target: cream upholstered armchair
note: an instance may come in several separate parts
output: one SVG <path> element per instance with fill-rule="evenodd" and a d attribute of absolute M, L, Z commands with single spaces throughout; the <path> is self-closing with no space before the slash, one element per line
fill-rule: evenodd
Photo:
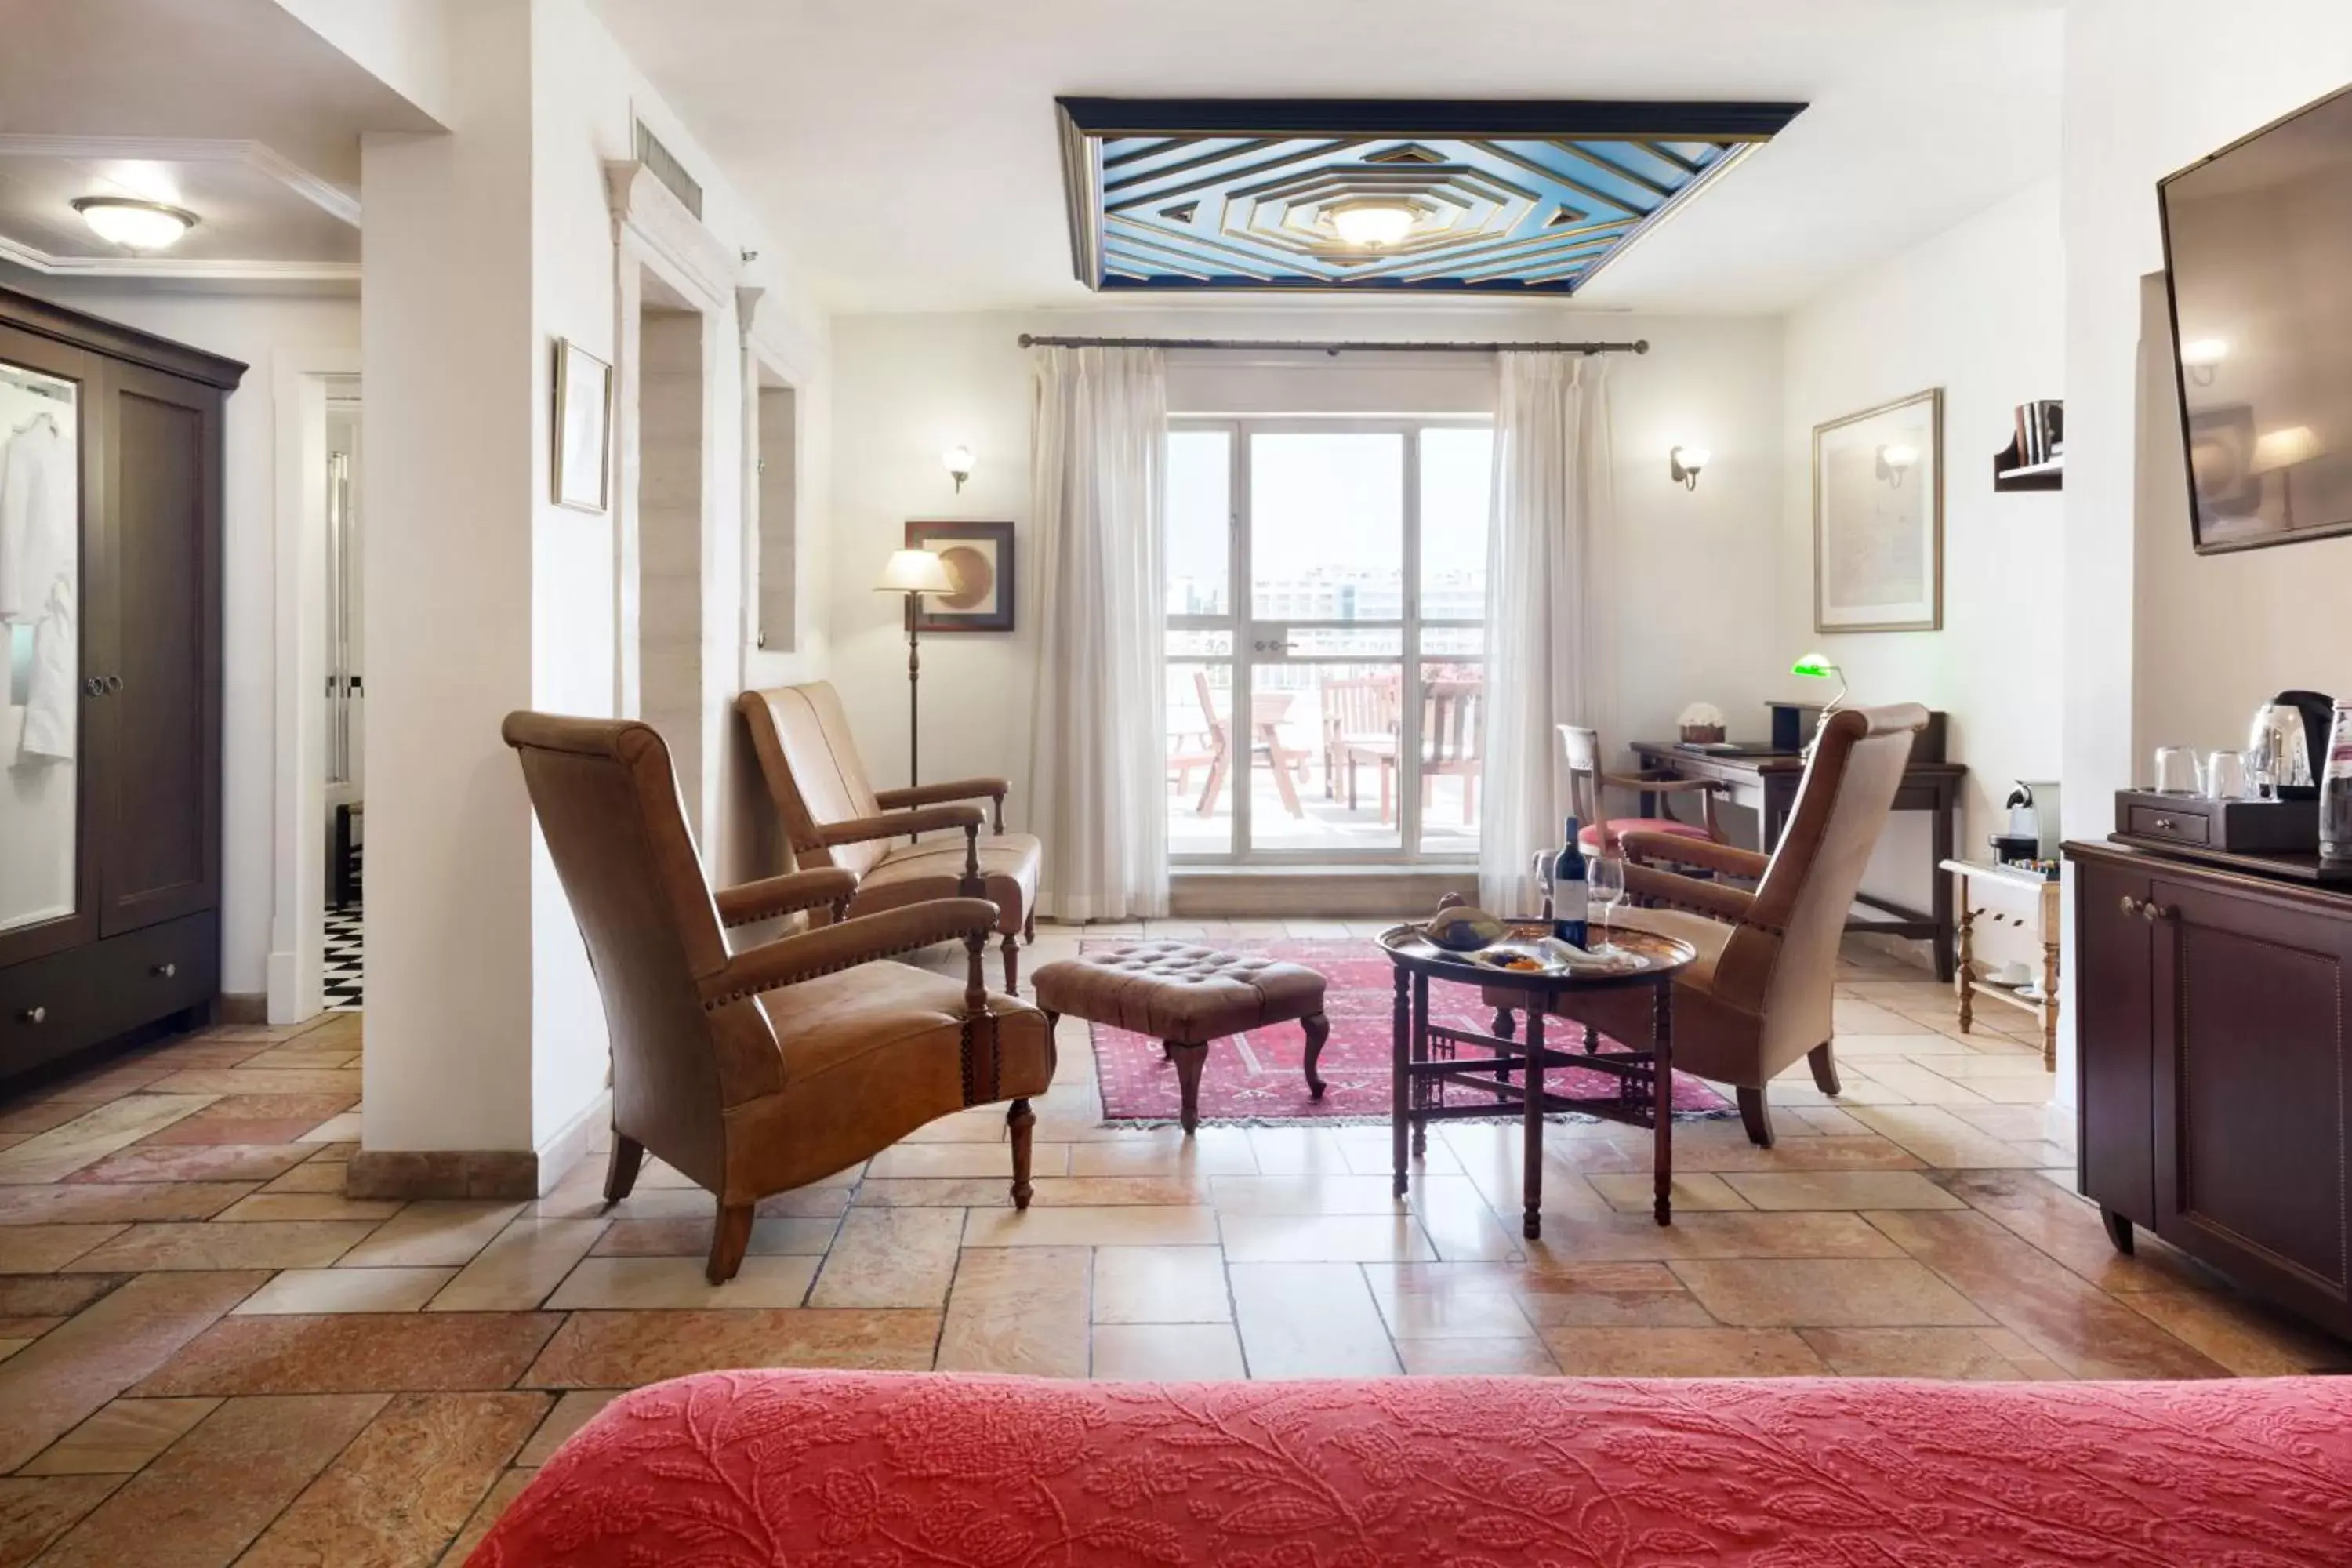
<path fill-rule="evenodd" d="M 1816 1084 L 1827 1094 L 1839 1092 L 1832 1048 L 1835 967 L 1847 915 L 1904 775 L 1915 734 L 1928 722 L 1925 707 L 1907 705 L 1838 711 L 1826 721 L 1809 762 L 1780 842 L 1769 856 L 1681 834 L 1633 831 L 1622 836 L 1627 893 L 1648 905 L 1625 912 L 1622 923 L 1667 932 L 1693 942 L 1700 956 L 1675 982 L 1673 1004 L 1674 1066 L 1698 1077 L 1734 1087 L 1747 1132 L 1760 1146 L 1773 1143 L 1767 1086 L 1800 1058 L 1808 1058 Z M 1629 993 L 1595 992 L 1552 1009 L 1622 1039 L 1645 1038 L 1647 1003 Z M 1711 881 L 1675 873 L 1667 865 L 1689 866 L 1714 874 Z M 1487 996 L 1499 1009 L 1513 1005 L 1512 994 L 1497 991 Z M 1752 890 L 1728 879 L 1752 879 Z"/>
<path fill-rule="evenodd" d="M 534 809 L 586 946 L 603 1001 L 613 1054 L 613 1147 L 604 1195 L 612 1203 L 628 1195 L 647 1150 L 716 1196 L 718 1210 L 707 1277 L 721 1284 L 740 1267 L 759 1200 L 856 1164 L 936 1117 L 1007 1099 L 1013 1198 L 1028 1206 L 1033 1116 L 1027 1097 L 1045 1093 L 1055 1067 L 1051 1034 L 1041 1012 L 983 987 L 983 947 L 999 917 L 992 903 L 962 898 L 905 904 L 869 917 L 838 919 L 856 888 L 843 869 L 803 870 L 712 893 L 699 867 L 664 741 L 646 724 L 516 712 L 504 721 L 503 738 L 518 752 Z M 730 952 L 723 930 L 809 910 L 832 910 L 838 922 Z M 969 949 L 964 980 L 885 959 L 956 939 Z"/>
<path fill-rule="evenodd" d="M 744 718 L 762 775 L 799 866 L 844 868 L 856 879 L 848 912 L 856 916 L 971 891 L 998 905 L 1005 988 L 1018 994 L 1018 942 L 1034 934 L 1034 903 L 1042 855 L 1039 839 L 1003 832 L 1003 806 L 1009 784 L 1002 778 L 972 778 L 884 792 L 873 789 L 835 689 L 828 681 L 740 693 L 736 704 Z M 919 839 L 918 834 L 960 829 L 963 839 Z M 971 801 L 982 797 L 993 802 L 989 820 Z M 984 838 L 979 834 L 985 819 L 994 831 Z"/>

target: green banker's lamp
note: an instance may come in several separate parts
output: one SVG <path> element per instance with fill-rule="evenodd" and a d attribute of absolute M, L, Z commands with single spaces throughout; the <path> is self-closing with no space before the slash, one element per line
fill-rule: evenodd
<path fill-rule="evenodd" d="M 1849 686 L 1842 668 L 1825 654 L 1817 650 L 1801 655 L 1790 667 L 1790 673 L 1801 677 L 1827 679 L 1833 677 L 1840 681 L 1840 690 L 1821 711 L 1813 740 L 1818 740 L 1822 726 L 1825 725 L 1830 716 L 1839 710 L 1848 695 Z M 1814 742 L 1808 742 L 1804 749 L 1809 756 Z"/>

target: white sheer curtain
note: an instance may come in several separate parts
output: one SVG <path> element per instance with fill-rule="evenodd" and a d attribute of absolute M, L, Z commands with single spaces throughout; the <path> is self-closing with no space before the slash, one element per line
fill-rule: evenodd
<path fill-rule="evenodd" d="M 1487 654 L 1480 890 L 1486 908 L 1507 915 L 1533 910 L 1538 894 L 1528 869 L 1533 852 L 1559 843 L 1565 792 L 1556 723 L 1601 724 L 1609 683 L 1594 567 L 1610 506 L 1611 443 L 1603 356 L 1504 352 L 1500 356 L 1486 606 Z"/>
<path fill-rule="evenodd" d="M 1120 920 L 1164 915 L 1168 906 L 1165 779 L 1162 500 L 1167 426 L 1164 363 L 1158 350 L 1043 347 L 1034 351 L 1033 536 L 1039 563 L 1039 653 L 1031 762 L 1033 824 L 1045 847 L 1039 910 L 1063 921 Z"/>

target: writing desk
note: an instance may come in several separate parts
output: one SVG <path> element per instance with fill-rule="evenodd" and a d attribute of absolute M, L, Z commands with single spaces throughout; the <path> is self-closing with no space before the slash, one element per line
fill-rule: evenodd
<path fill-rule="evenodd" d="M 1930 910 L 1923 911 L 1868 893 L 1857 894 L 1856 901 L 1890 918 L 1851 918 L 1846 930 L 1929 941 L 1937 978 L 1949 983 L 1955 973 L 1956 921 L 1951 880 L 1938 868 L 1955 854 L 1955 818 L 1967 770 L 1961 763 L 1914 761 L 1908 764 L 1892 810 L 1929 812 L 1932 829 L 1925 863 L 1932 890 Z M 1805 763 L 1801 753 L 1755 748 L 1729 752 L 1698 752 L 1671 742 L 1635 742 L 1633 747 L 1643 771 L 1681 779 L 1708 779 L 1726 784 L 1732 802 L 1759 813 L 1764 851 L 1777 847 L 1792 808 Z M 1662 816 L 1661 796 L 1644 792 L 1640 808 L 1643 816 Z"/>

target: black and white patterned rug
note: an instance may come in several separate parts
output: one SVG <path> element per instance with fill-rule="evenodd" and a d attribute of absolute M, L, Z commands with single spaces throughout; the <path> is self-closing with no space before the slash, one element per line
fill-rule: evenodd
<path fill-rule="evenodd" d="M 341 910 L 329 908 L 325 914 L 324 992 L 327 1008 L 331 1011 L 358 1010 L 362 1007 L 362 902 L 356 898 Z"/>

